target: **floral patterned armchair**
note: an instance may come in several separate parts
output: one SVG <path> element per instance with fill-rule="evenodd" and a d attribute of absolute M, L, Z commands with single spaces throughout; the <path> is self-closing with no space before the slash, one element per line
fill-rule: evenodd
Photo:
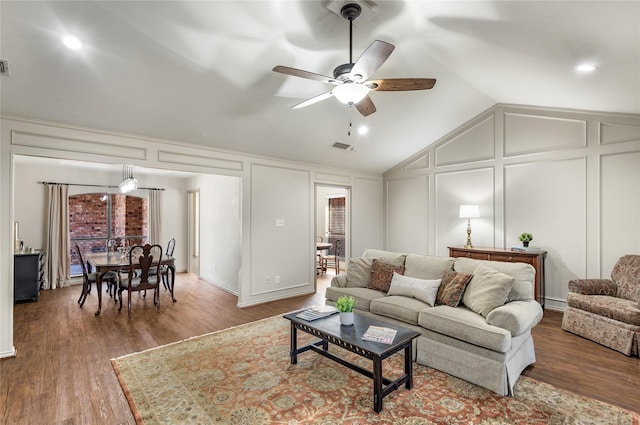
<path fill-rule="evenodd" d="M 567 307 L 564 313 L 562 324 L 562 329 L 584 337 L 620 352 L 628 356 L 638 356 L 640 335 L 640 255 L 627 255 L 620 258 L 612 270 L 611 279 L 583 279 L 571 280 L 568 285 L 570 291 L 567 297 Z"/>

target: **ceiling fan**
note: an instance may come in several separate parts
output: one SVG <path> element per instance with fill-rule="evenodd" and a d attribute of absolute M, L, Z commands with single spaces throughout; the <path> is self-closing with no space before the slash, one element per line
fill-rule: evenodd
<path fill-rule="evenodd" d="M 361 7 L 357 4 L 347 4 L 341 8 L 341 16 L 349 21 L 349 63 L 343 64 L 336 67 L 333 72 L 333 78 L 324 75 L 289 67 L 279 65 L 274 67 L 273 71 L 288 75 L 324 82 L 335 86 L 332 90 L 310 98 L 292 107 L 292 109 L 299 109 L 329 98 L 333 96 L 343 103 L 354 106 L 364 116 L 368 116 L 376 111 L 375 105 L 368 95 L 370 91 L 402 91 L 431 89 L 435 84 L 436 80 L 431 78 L 405 78 L 370 80 L 371 75 L 384 63 L 396 47 L 381 40 L 376 40 L 369 46 L 354 64 L 352 58 L 353 30 L 353 21 L 361 14 Z"/>

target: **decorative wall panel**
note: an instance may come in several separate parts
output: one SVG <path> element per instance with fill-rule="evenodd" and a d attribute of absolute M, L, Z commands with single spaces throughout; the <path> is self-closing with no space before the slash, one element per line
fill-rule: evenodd
<path fill-rule="evenodd" d="M 579 120 L 554 116 L 547 116 L 510 113 L 504 113 L 504 156 L 510 156 L 553 151 L 563 149 L 580 148 L 586 146 L 586 120 Z"/>
<path fill-rule="evenodd" d="M 191 165 L 210 168 L 214 168 L 226 170 L 231 170 L 242 171 L 243 167 L 242 161 L 230 160 L 206 155 L 207 152 L 203 151 L 196 154 L 190 154 L 179 152 L 163 150 L 158 150 L 158 162 L 166 164 L 174 164 Z"/>
<path fill-rule="evenodd" d="M 548 252 L 546 264 L 546 299 L 566 300 L 568 280 L 578 277 L 585 277 L 587 240 L 586 235 L 586 158 L 574 159 L 506 166 L 504 173 L 505 247 L 520 245 L 518 237 L 523 232 L 533 233 L 534 238 L 530 245 L 539 247 Z"/>
<path fill-rule="evenodd" d="M 435 255 L 448 256 L 448 246 L 455 245 L 465 245 L 466 239 L 467 219 L 459 218 L 459 206 L 467 204 L 474 204 L 479 206 L 480 217 L 471 219 L 472 233 L 472 241 L 474 246 L 489 247 L 494 247 L 494 214 L 493 209 L 495 192 L 494 181 L 494 168 L 484 168 L 471 170 L 436 174 L 435 195 L 435 212 L 437 225 L 436 232 L 436 251 Z"/>
<path fill-rule="evenodd" d="M 640 141 L 640 126 L 625 125 L 617 124 L 602 123 L 600 128 L 601 128 L 600 134 L 601 140 L 601 144 L 609 144 L 634 141 Z"/>
<path fill-rule="evenodd" d="M 13 130 L 11 140 L 12 144 L 21 146 L 50 149 L 57 151 L 65 151 L 77 153 L 82 153 L 93 154 L 118 158 L 146 160 L 146 149 L 141 147 L 133 147 L 129 144 L 121 143 L 123 144 L 106 144 L 98 140 L 94 140 L 76 139 L 31 133 L 21 132 Z"/>
<path fill-rule="evenodd" d="M 461 134 L 436 148 L 435 152 L 436 156 L 436 165 L 439 166 L 471 162 L 493 159 L 495 150 L 494 146 L 495 132 L 494 117 L 491 115 Z"/>
<path fill-rule="evenodd" d="M 389 180 L 386 187 L 387 191 L 386 213 L 388 225 L 386 231 L 387 238 L 386 245 L 389 250 L 399 252 L 421 253 L 426 254 L 428 250 L 429 235 L 428 226 L 429 222 L 428 215 L 428 176 L 423 175 L 399 180 Z"/>
<path fill-rule="evenodd" d="M 601 156 L 600 178 L 601 182 L 600 204 L 601 212 L 601 240 L 602 262 L 602 277 L 608 278 L 614 265 L 620 256 L 627 254 L 640 254 L 640 152 Z"/>

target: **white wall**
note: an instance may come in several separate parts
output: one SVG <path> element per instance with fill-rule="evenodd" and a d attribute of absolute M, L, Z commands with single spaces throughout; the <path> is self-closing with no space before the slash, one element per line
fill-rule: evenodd
<path fill-rule="evenodd" d="M 189 180 L 188 185 L 188 190 L 198 190 L 200 195 L 200 277 L 235 294 L 239 292 L 242 226 L 241 207 L 241 178 L 232 176 L 210 175 L 199 175 Z"/>
<path fill-rule="evenodd" d="M 13 355 L 13 284 L 12 223 L 16 216 L 16 198 L 20 189 L 15 188 L 14 155 L 26 155 L 111 164 L 127 164 L 143 167 L 236 177 L 240 182 L 240 246 L 238 256 L 227 259 L 213 248 L 209 256 L 222 259 L 213 263 L 224 276 L 210 275 L 211 281 L 233 281 L 233 270 L 237 269 L 238 305 L 242 307 L 275 299 L 310 293 L 315 290 L 315 226 L 313 209 L 316 184 L 342 186 L 350 189 L 354 200 L 351 213 L 353 229 L 352 238 L 354 249 L 361 253 L 366 247 L 382 247 L 382 176 L 286 161 L 219 150 L 172 141 L 154 139 L 13 117 L 3 117 L 1 122 L 0 177 L 0 357 Z M 187 199 L 186 185 L 183 194 L 175 200 L 175 205 L 163 201 L 169 210 L 162 210 L 182 228 L 184 244 L 177 239 L 176 249 L 184 250 L 182 256 L 186 261 Z M 284 218 L 284 228 L 275 227 L 275 218 Z M 229 192 L 212 193 L 213 199 L 226 197 Z M 234 240 L 236 234 L 234 229 L 222 237 Z M 272 283 L 266 285 L 266 276 L 270 276 Z M 174 236 L 163 232 L 162 239 Z M 280 284 L 275 284 L 275 276 L 280 276 Z M 236 245 L 229 253 L 239 250 Z"/>
<path fill-rule="evenodd" d="M 426 245 L 430 254 L 448 255 L 448 246 L 464 245 L 466 238 L 466 220 L 458 217 L 459 204 L 476 204 L 480 205 L 480 217 L 472 220 L 472 240 L 475 247 L 508 248 L 519 244 L 518 235 L 524 231 L 534 234 L 533 245 L 546 250 L 546 307 L 564 309 L 569 279 L 608 277 L 615 262 L 624 254 L 640 252 L 640 115 L 598 113 L 511 105 L 497 105 L 429 147 L 385 173 L 385 240 L 387 249 L 404 252 L 423 252 Z"/>

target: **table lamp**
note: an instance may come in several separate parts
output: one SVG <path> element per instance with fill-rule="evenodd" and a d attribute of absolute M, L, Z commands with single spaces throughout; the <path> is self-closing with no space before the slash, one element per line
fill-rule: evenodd
<path fill-rule="evenodd" d="M 467 223 L 467 239 L 466 243 L 464 247 L 467 248 L 473 248 L 471 240 L 471 233 L 470 218 L 475 218 L 479 217 L 479 209 L 478 205 L 460 205 L 459 216 L 461 218 L 467 218 L 468 222 Z"/>

